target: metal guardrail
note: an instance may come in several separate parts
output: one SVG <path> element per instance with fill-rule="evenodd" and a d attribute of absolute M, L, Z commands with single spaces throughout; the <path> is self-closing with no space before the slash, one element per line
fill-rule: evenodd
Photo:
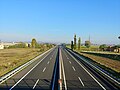
<path fill-rule="evenodd" d="M 4 76 L 0 77 L 0 84 L 1 84 L 16 74 L 31 64 L 45 54 L 53 49 L 52 47 L 51 49 L 50 49 L 42 54 L 38 56 L 26 63 L 17 68 L 5 75 Z"/>
<path fill-rule="evenodd" d="M 87 61 L 83 58 L 79 56 L 79 55 L 75 53 L 70 50 L 69 51 L 73 53 L 74 53 L 74 55 L 78 56 L 78 57 L 88 64 L 92 67 L 100 72 L 106 76 L 113 81 L 119 85 L 120 85 L 120 82 L 116 80 L 110 76 L 108 75 L 97 67 L 93 65 Z"/>

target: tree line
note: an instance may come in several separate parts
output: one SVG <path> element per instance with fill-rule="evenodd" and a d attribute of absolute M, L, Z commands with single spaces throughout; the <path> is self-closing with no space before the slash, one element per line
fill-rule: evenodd
<path fill-rule="evenodd" d="M 6 48 L 39 48 L 43 49 L 47 48 L 51 48 L 56 45 L 47 43 L 43 44 L 39 44 L 34 37 L 31 41 L 31 43 L 25 43 L 21 42 L 18 44 L 13 45 Z"/>
<path fill-rule="evenodd" d="M 80 50 L 81 48 L 81 38 L 79 36 L 78 41 L 78 46 L 77 43 L 77 38 L 75 33 L 74 37 L 74 41 L 71 41 L 71 49 L 74 50 L 72 49 L 76 50 L 76 49 Z M 90 42 L 88 39 L 86 42 L 85 40 L 85 46 L 88 48 L 90 48 L 91 43 Z"/>

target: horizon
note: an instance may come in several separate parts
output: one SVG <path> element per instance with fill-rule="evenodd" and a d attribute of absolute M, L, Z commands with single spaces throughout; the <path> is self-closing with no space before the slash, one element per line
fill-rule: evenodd
<path fill-rule="evenodd" d="M 34 0 L 36 1 L 28 0 L 0 0 L 0 13 L 1 11 L 0 18 L 0 40 L 3 42 L 10 42 L 23 41 L 21 42 L 27 41 L 31 41 L 32 38 L 36 38 L 37 41 L 45 42 L 58 43 L 70 43 L 76 33 L 77 37 L 81 37 L 82 43 L 89 39 L 89 35 L 91 38 L 91 42 L 95 44 L 116 44 L 114 45 L 120 44 L 120 39 L 118 39 L 118 36 L 120 36 L 120 0 L 78 0 L 74 1 L 70 0 L 63 1 L 65 0 L 56 1 L 52 0 L 50 1 L 46 0 L 44 1 Z"/>

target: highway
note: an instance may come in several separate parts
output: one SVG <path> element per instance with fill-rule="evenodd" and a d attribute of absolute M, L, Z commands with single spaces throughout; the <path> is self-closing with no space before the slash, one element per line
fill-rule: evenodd
<path fill-rule="evenodd" d="M 94 71 L 94 69 L 90 67 L 81 60 L 83 59 L 77 58 L 75 57 L 72 52 L 74 51 L 70 51 L 63 46 L 58 46 L 52 49 L 47 53 L 34 62 L 24 69 L 12 77 L 1 84 L 0 85 L 0 90 L 16 90 L 20 89 L 21 90 L 28 89 L 47 90 L 86 90 L 119 90 L 120 88 L 118 88 L 105 80 L 104 77 L 98 75 L 98 73 Z"/>
<path fill-rule="evenodd" d="M 95 77 L 96 76 L 91 73 L 93 72 L 91 72 L 86 68 L 85 67 L 83 64 L 78 61 L 66 50 L 64 50 L 63 48 L 61 49 L 63 62 L 65 71 L 66 83 L 66 90 L 68 89 L 69 90 L 78 90 L 83 89 L 87 90 L 85 89 L 90 90 L 112 90 L 107 86 L 102 82 L 101 84 L 100 80 Z"/>
<path fill-rule="evenodd" d="M 5 82 L 0 85 L 0 88 L 9 90 L 9 89 L 11 90 L 14 89 L 12 90 L 17 89 L 15 90 L 20 89 L 35 89 L 40 88 L 41 90 L 46 89 L 44 90 L 49 90 L 51 86 L 52 77 L 54 68 L 54 65 L 55 63 L 58 50 L 58 48 L 56 48 L 52 50 L 48 53 L 40 58 L 32 64 L 30 65 L 26 68 L 11 78 Z"/>

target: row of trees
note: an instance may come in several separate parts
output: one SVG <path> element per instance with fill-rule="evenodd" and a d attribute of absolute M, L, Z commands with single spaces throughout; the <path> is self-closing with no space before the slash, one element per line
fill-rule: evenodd
<path fill-rule="evenodd" d="M 55 47 L 55 45 L 47 43 L 45 44 L 41 44 L 37 43 L 36 39 L 34 37 L 31 42 L 32 43 L 25 43 L 21 42 L 18 44 L 13 45 L 6 48 L 41 48 L 39 49 L 52 48 L 54 45 Z"/>
<path fill-rule="evenodd" d="M 79 36 L 78 41 L 78 46 L 77 43 L 76 33 L 74 36 L 74 41 L 71 41 L 71 47 L 72 51 L 74 48 L 74 50 L 76 49 L 80 50 L 81 46 L 81 38 Z M 89 48 L 91 44 L 90 41 L 90 40 L 86 41 L 85 40 L 85 45 L 88 49 Z"/>
<path fill-rule="evenodd" d="M 77 43 L 76 33 L 74 36 L 74 41 L 75 42 L 71 41 L 71 49 L 73 50 L 74 48 L 74 51 L 77 47 L 79 51 L 81 47 L 81 38 L 79 36 L 78 41 L 78 46 Z"/>
<path fill-rule="evenodd" d="M 120 45 L 109 46 L 105 44 L 103 44 L 99 46 L 99 50 L 102 51 L 107 51 L 114 52 L 118 52 L 119 54 L 120 50 Z"/>

